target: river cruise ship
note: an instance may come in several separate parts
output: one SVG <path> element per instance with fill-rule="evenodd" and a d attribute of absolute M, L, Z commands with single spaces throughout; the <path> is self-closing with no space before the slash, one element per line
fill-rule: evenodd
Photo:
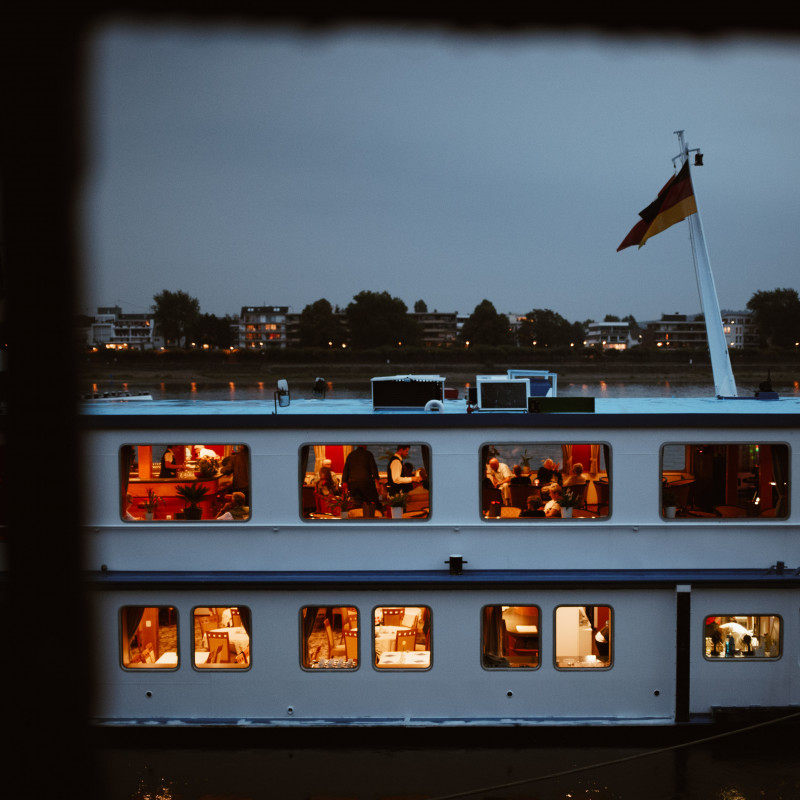
<path fill-rule="evenodd" d="M 560 397 L 552 373 L 521 370 L 477 377 L 474 386 L 455 390 L 439 375 L 400 375 L 372 380 L 371 398 L 326 399 L 324 380 L 303 400 L 282 380 L 268 402 L 86 403 L 80 419 L 87 460 L 86 572 L 99 645 L 93 655 L 99 683 L 92 719 L 110 726 L 668 726 L 715 720 L 721 711 L 787 709 L 800 706 L 800 505 L 800 400 L 762 392 L 750 398 L 593 399 Z"/>

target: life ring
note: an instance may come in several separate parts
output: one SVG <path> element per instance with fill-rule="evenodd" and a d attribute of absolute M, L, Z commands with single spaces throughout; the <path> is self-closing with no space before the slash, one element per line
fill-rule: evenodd
<path fill-rule="evenodd" d="M 424 407 L 425 412 L 441 412 L 445 409 L 441 400 L 435 399 L 430 399 Z"/>

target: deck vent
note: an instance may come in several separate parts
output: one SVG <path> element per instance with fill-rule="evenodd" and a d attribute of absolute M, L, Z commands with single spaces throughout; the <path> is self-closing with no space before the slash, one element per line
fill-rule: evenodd
<path fill-rule="evenodd" d="M 444 378 L 436 375 L 400 375 L 374 378 L 371 380 L 373 409 L 387 408 L 417 409 L 423 410 L 428 402 L 432 400 L 442 402 L 444 398 Z"/>

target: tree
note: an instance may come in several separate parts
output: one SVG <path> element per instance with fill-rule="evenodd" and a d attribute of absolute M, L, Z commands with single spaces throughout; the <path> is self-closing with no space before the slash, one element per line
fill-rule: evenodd
<path fill-rule="evenodd" d="M 328 300 L 323 298 L 305 306 L 300 315 L 298 332 L 301 346 L 310 347 L 327 347 L 331 346 L 340 347 L 345 340 L 345 333 L 340 320 Z"/>
<path fill-rule="evenodd" d="M 800 339 L 800 299 L 796 290 L 786 288 L 770 291 L 757 291 L 747 303 L 747 308 L 753 312 L 755 325 L 759 328 L 762 346 L 766 344 L 777 347 L 792 346 Z"/>
<path fill-rule="evenodd" d="M 385 291 L 381 293 L 361 291 L 345 309 L 352 347 L 359 349 L 368 349 L 386 346 L 415 345 L 419 342 L 419 329 L 415 320 L 409 316 L 407 307 L 403 301 L 390 295 Z"/>
<path fill-rule="evenodd" d="M 161 334 L 167 343 L 171 342 L 179 346 L 188 347 L 190 342 L 190 335 L 198 321 L 200 314 L 200 308 L 199 301 L 182 291 L 172 292 L 168 290 L 164 290 L 153 297 L 155 302 L 152 308 L 156 325 Z"/>
<path fill-rule="evenodd" d="M 196 323 L 190 334 L 191 340 L 199 346 L 207 345 L 213 348 L 227 348 L 238 344 L 238 336 L 234 334 L 234 327 L 238 322 L 238 316 L 229 314 L 222 317 L 206 313 L 199 315 Z"/>
<path fill-rule="evenodd" d="M 576 336 L 577 326 L 567 320 L 559 314 L 549 309 L 533 309 L 526 316 L 518 331 L 518 341 L 521 346 L 529 346 L 535 341 L 537 346 L 568 346 L 576 341 Z M 577 340 L 582 343 L 583 335 L 582 328 Z"/>
<path fill-rule="evenodd" d="M 415 302 L 414 307 L 414 313 L 426 313 L 428 310 L 427 305 L 424 300 L 420 299 Z"/>
<path fill-rule="evenodd" d="M 493 304 L 489 300 L 485 299 L 475 307 L 473 312 L 464 323 L 459 335 L 460 340 L 471 345 L 505 345 L 511 343 L 508 318 L 504 315 L 497 312 Z"/>

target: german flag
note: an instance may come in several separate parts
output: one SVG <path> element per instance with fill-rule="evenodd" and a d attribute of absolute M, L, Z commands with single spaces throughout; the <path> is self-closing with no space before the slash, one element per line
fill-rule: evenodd
<path fill-rule="evenodd" d="M 657 199 L 640 213 L 641 220 L 634 226 L 617 249 L 619 251 L 633 245 L 638 245 L 640 249 L 649 238 L 663 231 L 697 211 L 687 160 L 681 168 L 665 185 L 659 193 Z"/>

